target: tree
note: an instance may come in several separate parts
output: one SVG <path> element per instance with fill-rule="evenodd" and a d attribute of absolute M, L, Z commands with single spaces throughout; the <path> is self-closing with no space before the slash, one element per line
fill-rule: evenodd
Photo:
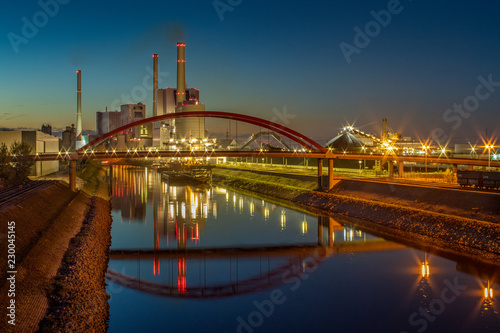
<path fill-rule="evenodd" d="M 35 162 L 30 156 L 32 150 L 31 146 L 26 143 L 19 143 L 16 141 L 11 146 L 9 150 L 3 142 L 0 146 L 0 176 L 8 186 L 16 185 L 26 180 L 30 173 L 31 169 Z"/>
<path fill-rule="evenodd" d="M 11 157 L 8 149 L 4 142 L 0 146 L 0 179 L 2 179 L 1 183 L 6 184 L 4 185 L 8 186 L 10 182 L 14 177 L 14 170 L 12 165 L 11 164 Z"/>

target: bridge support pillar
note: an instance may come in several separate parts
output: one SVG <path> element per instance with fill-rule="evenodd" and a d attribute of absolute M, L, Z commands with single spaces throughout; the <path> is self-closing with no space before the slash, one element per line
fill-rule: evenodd
<path fill-rule="evenodd" d="M 474 166 L 472 165 L 468 165 L 468 171 L 473 171 L 474 170 Z"/>
<path fill-rule="evenodd" d="M 318 168 L 317 166 L 318 176 L 318 189 L 322 189 L 323 185 L 323 159 L 321 158 L 319 158 L 317 162 L 318 162 Z"/>
<path fill-rule="evenodd" d="M 328 185 L 328 190 L 332 189 L 333 187 L 333 170 L 334 160 L 331 158 L 329 158 L 328 161 L 328 180 L 329 178 Z"/>
<path fill-rule="evenodd" d="M 76 189 L 76 160 L 72 160 L 70 161 L 69 170 L 69 184 L 71 191 L 75 191 Z"/>
<path fill-rule="evenodd" d="M 398 164 L 398 176 L 401 178 L 405 177 L 404 176 L 404 163 L 401 161 L 399 161 Z"/>
<path fill-rule="evenodd" d="M 394 174 L 394 166 L 393 161 L 389 161 L 387 162 L 388 164 L 388 168 L 389 178 L 393 178 Z"/>

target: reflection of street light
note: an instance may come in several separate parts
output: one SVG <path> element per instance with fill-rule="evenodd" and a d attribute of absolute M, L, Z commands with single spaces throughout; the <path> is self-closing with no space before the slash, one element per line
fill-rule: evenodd
<path fill-rule="evenodd" d="M 281 229 L 282 231 L 286 229 L 286 213 L 285 209 L 282 209 L 281 212 L 280 221 L 281 225 Z"/>
<path fill-rule="evenodd" d="M 493 299 L 493 288 L 490 287 L 490 282 L 488 279 L 487 286 L 484 290 L 484 295 L 486 299 Z"/>
<path fill-rule="evenodd" d="M 304 236 L 307 232 L 307 222 L 306 217 L 304 214 L 304 219 L 301 224 L 302 233 Z"/>
<path fill-rule="evenodd" d="M 429 277 L 429 265 L 427 257 L 427 253 L 425 253 L 424 263 L 423 261 L 422 264 L 422 277 Z"/>
<path fill-rule="evenodd" d="M 495 148 L 494 147 L 493 145 L 487 145 L 485 146 L 487 150 L 488 148 L 488 171 L 490 171 L 490 167 L 491 155 L 491 149 Z"/>

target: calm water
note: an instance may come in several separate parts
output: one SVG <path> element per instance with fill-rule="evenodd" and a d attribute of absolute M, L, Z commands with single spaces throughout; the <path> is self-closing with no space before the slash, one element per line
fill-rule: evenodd
<path fill-rule="evenodd" d="M 405 246 L 364 232 L 351 223 L 331 218 L 319 217 L 217 187 L 200 188 L 165 182 L 155 171 L 142 168 L 122 166 L 113 168 L 112 252 L 107 291 L 111 295 L 109 332 L 412 332 L 500 332 L 500 318 L 497 294 L 500 269 L 471 264 L 459 258 L 452 260 Z M 125 250 L 141 250 L 138 255 Z"/>

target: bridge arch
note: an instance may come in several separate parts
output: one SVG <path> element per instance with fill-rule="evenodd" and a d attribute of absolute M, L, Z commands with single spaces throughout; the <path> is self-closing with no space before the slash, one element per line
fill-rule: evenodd
<path fill-rule="evenodd" d="M 164 120 L 180 118 L 202 117 L 209 118 L 214 118 L 229 119 L 247 123 L 262 127 L 280 134 L 290 139 L 311 151 L 319 151 L 323 153 L 327 153 L 327 150 L 315 141 L 298 132 L 274 122 L 256 117 L 241 114 L 217 111 L 191 111 L 187 112 L 172 113 L 148 118 L 146 118 L 120 127 L 93 140 L 76 152 L 81 153 L 115 135 L 133 127 Z"/>

